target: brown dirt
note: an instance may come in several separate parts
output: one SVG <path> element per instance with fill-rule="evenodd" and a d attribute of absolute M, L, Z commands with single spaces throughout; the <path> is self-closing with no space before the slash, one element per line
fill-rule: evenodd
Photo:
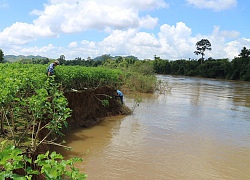
<path fill-rule="evenodd" d="M 68 119 L 69 127 L 75 129 L 73 128 L 84 127 L 89 127 L 94 125 L 101 121 L 103 118 L 108 116 L 115 115 L 123 114 L 123 115 L 132 113 L 131 112 L 131 110 L 125 106 L 121 105 L 120 101 L 115 98 L 114 94 L 114 88 L 106 86 L 95 89 L 80 91 L 65 92 L 64 94 L 67 99 L 69 104 L 69 108 L 73 109 L 72 110 L 72 116 Z M 108 100 L 109 103 L 106 106 L 102 105 L 102 100 Z"/>
<path fill-rule="evenodd" d="M 94 125 L 101 121 L 105 117 L 113 115 L 117 115 L 122 114 L 122 115 L 131 114 L 131 110 L 127 107 L 121 104 L 119 100 L 115 98 L 114 94 L 115 94 L 114 88 L 109 87 L 105 86 L 106 87 L 100 87 L 96 89 L 91 89 L 82 91 L 78 91 L 66 92 L 64 94 L 68 101 L 68 105 L 70 109 L 72 109 L 71 117 L 67 119 L 70 129 L 73 129 L 81 127 L 89 127 Z M 38 154 L 45 153 L 52 147 L 44 144 L 39 146 L 36 152 L 32 155 L 34 160 Z M 31 179 L 38 180 L 45 180 L 45 176 L 41 174 L 42 175 L 36 175 Z M 21 175 L 25 174 L 24 173 L 23 169 L 18 169 L 14 172 Z M 106 106 L 102 105 L 102 100 L 108 100 L 109 103 Z M 45 136 L 47 132 L 45 130 L 40 134 L 41 138 Z M 36 169 L 39 167 L 34 167 L 32 168 Z"/>
<path fill-rule="evenodd" d="M 69 129 L 74 129 L 82 127 L 89 127 L 94 125 L 101 121 L 104 117 L 116 115 L 124 115 L 131 114 L 131 110 L 125 106 L 120 103 L 119 99 L 116 99 L 114 95 L 115 93 L 113 88 L 105 86 L 100 88 L 81 91 L 64 92 L 64 95 L 67 99 L 69 108 L 72 109 L 71 117 L 67 119 L 69 125 Z M 47 145 L 40 145 L 37 151 L 34 155 L 35 156 L 42 153 L 46 153 L 51 147 Z M 45 180 L 45 177 L 43 175 L 33 176 L 33 180 Z M 103 106 L 101 101 L 107 99 L 109 103 L 107 106 Z M 45 136 L 44 134 L 40 136 Z"/>
<path fill-rule="evenodd" d="M 72 91 L 64 92 L 64 95 L 67 99 L 69 108 L 72 110 L 71 117 L 67 118 L 68 126 L 67 132 L 68 130 L 84 127 L 88 127 L 93 126 L 98 123 L 106 117 L 108 116 L 121 115 L 127 115 L 133 112 L 127 107 L 121 104 L 119 99 L 116 99 L 114 95 L 115 93 L 114 89 L 110 87 L 104 86 L 106 87 L 102 87 L 95 89 L 91 89 L 83 91 Z M 44 145 L 39 146 L 35 154 L 33 154 L 34 158 L 39 154 L 47 152 L 51 147 L 48 145 L 42 144 Z M 41 139 L 47 135 L 48 132 L 45 128 L 39 135 Z M 101 101 L 108 99 L 108 105 L 104 106 Z M 66 132 L 66 129 L 62 130 Z"/>

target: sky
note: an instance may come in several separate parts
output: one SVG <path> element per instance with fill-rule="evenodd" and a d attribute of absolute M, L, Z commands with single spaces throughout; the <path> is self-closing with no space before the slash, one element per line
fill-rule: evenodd
<path fill-rule="evenodd" d="M 215 59 L 225 58 L 232 59 L 238 56 L 243 46 L 250 50 L 250 1 L 248 0 L 21 0 L 0 0 L 0 48 L 5 55 L 38 55 L 50 58 L 56 59 L 64 54 L 66 60 L 71 60 L 81 56 L 82 59 L 93 58 L 106 54 L 113 56 L 135 56 L 142 60 L 145 59 L 152 59 L 156 56 L 162 59 L 174 60 L 183 59 L 196 59 L 201 57 L 193 52 L 196 50 L 195 44 L 202 39 L 208 39 L 211 44 L 212 51 L 205 51 L 205 58 L 211 57 Z"/>

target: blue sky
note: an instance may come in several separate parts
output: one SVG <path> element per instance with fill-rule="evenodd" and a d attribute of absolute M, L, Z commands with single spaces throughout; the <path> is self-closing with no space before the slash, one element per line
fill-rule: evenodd
<path fill-rule="evenodd" d="M 167 60 L 188 59 L 195 59 L 200 57 L 194 54 L 196 42 L 202 39 L 208 39 L 212 45 L 212 51 L 205 51 L 205 58 L 211 57 L 216 59 L 221 58 L 227 58 L 232 59 L 239 54 L 243 47 L 250 49 L 250 13 L 249 9 L 250 5 L 250 0 L 135 0 L 35 0 L 0 0 L 0 49 L 2 49 L 5 55 L 38 55 L 50 58 L 58 58 L 63 54 L 69 60 L 79 57 L 86 59 L 89 57 L 93 58 L 105 54 L 125 56 L 130 55 L 136 56 L 140 59 L 153 59 L 155 55 Z"/>

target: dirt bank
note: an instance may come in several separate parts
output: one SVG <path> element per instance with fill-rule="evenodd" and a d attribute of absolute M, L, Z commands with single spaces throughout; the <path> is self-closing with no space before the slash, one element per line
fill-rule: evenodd
<path fill-rule="evenodd" d="M 71 117 L 67 119 L 69 126 L 69 130 L 78 128 L 83 127 L 89 127 L 94 125 L 101 121 L 105 117 L 113 115 L 117 115 L 121 114 L 123 115 L 130 114 L 131 110 L 127 107 L 122 105 L 119 100 L 115 98 L 114 93 L 114 88 L 109 87 L 105 86 L 106 87 L 102 87 L 95 89 L 89 89 L 82 91 L 75 91 L 65 92 L 64 94 L 68 101 L 68 105 L 70 109 L 72 109 Z M 52 146 L 42 145 L 38 149 L 34 156 L 36 156 L 41 153 L 45 153 L 47 150 L 51 150 Z M 42 174 L 38 176 L 34 176 L 34 180 L 46 180 Z M 103 100 L 107 100 L 108 104 L 104 106 L 102 103 Z"/>
<path fill-rule="evenodd" d="M 109 87 L 105 86 L 106 87 L 100 87 L 96 89 L 87 89 L 83 91 L 73 91 L 63 92 L 68 101 L 68 107 L 72 110 L 71 117 L 67 119 L 69 126 L 69 130 L 82 127 L 89 127 L 94 125 L 101 121 L 105 117 L 113 115 L 126 114 L 130 114 L 131 110 L 127 107 L 122 105 L 119 100 L 116 99 L 114 95 L 115 93 L 114 88 Z M 39 154 L 45 153 L 52 148 L 52 145 L 42 144 L 35 150 L 37 151 L 31 154 L 27 151 L 28 157 L 32 157 L 32 159 L 36 159 Z M 48 129 L 43 129 L 39 134 L 39 138 L 42 139 L 48 134 Z M 45 176 L 41 174 L 39 175 L 34 175 L 32 179 L 37 180 L 45 180 Z M 13 172 L 20 175 L 24 175 L 25 173 L 23 169 L 17 169 Z M 30 166 L 35 169 L 40 169 L 34 163 Z"/>
<path fill-rule="evenodd" d="M 64 94 L 68 101 L 69 105 L 69 106 L 72 110 L 72 115 L 68 120 L 69 126 L 70 128 L 87 127 L 92 126 L 96 124 L 102 120 L 105 117 L 112 115 L 125 114 L 129 114 L 131 113 L 130 109 L 124 106 L 122 106 L 120 102 L 115 98 L 114 93 L 114 88 L 109 87 L 105 86 L 106 87 L 100 87 L 96 89 L 92 89 L 81 91 L 75 91 L 65 92 Z M 107 105 L 103 105 L 103 100 L 108 103 Z"/>

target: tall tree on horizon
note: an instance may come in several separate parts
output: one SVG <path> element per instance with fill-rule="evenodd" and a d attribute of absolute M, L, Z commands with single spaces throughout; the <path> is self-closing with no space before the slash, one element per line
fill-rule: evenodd
<path fill-rule="evenodd" d="M 3 63 L 4 61 L 4 54 L 2 50 L 0 48 L 0 63 Z"/>
<path fill-rule="evenodd" d="M 242 47 L 244 48 L 242 49 L 240 54 L 237 56 L 243 57 L 241 58 L 246 58 L 250 56 L 250 49 L 245 48 L 247 47 Z"/>
<path fill-rule="evenodd" d="M 204 57 L 205 53 L 203 53 L 207 50 L 212 50 L 210 41 L 206 39 L 202 39 L 196 43 L 196 51 L 193 52 L 197 55 L 201 54 L 202 58 L 201 59 L 201 63 L 202 65 L 202 61 L 204 60 Z"/>

